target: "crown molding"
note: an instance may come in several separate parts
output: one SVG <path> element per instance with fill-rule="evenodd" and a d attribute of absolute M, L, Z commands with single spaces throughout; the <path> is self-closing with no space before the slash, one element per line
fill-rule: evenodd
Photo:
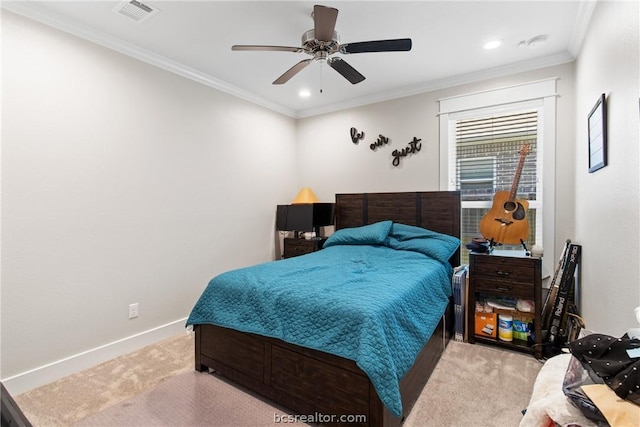
<path fill-rule="evenodd" d="M 120 39 L 96 30 L 42 8 L 32 3 L 25 1 L 13 1 L 7 2 L 3 1 L 0 5 L 1 8 L 21 15 L 57 29 L 147 63 L 194 81 L 232 95 L 258 105 L 293 118 L 297 117 L 296 111 L 277 104 L 204 73 Z"/>
<path fill-rule="evenodd" d="M 479 71 L 428 82 L 429 83 L 405 87 L 404 89 L 378 94 L 374 96 L 363 97 L 351 100 L 347 103 L 335 104 L 319 108 L 303 110 L 298 112 L 298 118 L 304 118 L 362 106 L 420 94 L 433 91 L 486 80 L 553 66 L 575 61 L 575 57 L 568 52 L 560 53 L 504 66 Z"/>
<path fill-rule="evenodd" d="M 579 4 L 579 8 L 572 34 L 571 39 L 569 43 L 568 50 L 573 56 L 577 58 L 587 31 L 597 0 L 580 0 Z"/>

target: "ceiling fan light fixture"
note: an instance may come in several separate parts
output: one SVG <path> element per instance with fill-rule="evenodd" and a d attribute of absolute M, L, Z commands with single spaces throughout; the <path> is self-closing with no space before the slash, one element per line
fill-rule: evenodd
<path fill-rule="evenodd" d="M 331 40 L 327 41 L 318 40 L 315 35 L 315 30 L 311 29 L 304 33 L 301 39 L 302 43 L 302 49 L 309 54 L 313 54 L 319 52 L 324 52 L 330 54 L 337 52 L 340 46 L 339 35 L 335 30 Z"/>

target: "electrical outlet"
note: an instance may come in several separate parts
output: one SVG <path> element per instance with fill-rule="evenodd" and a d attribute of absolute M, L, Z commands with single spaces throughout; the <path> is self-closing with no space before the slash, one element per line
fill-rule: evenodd
<path fill-rule="evenodd" d="M 134 303 L 129 305 L 129 319 L 132 319 L 138 317 L 139 311 L 139 305 L 138 303 Z"/>

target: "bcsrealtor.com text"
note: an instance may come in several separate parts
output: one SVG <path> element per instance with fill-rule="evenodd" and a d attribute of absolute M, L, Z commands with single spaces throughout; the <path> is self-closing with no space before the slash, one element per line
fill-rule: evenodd
<path fill-rule="evenodd" d="M 274 413 L 274 423 L 294 424 L 297 423 L 321 424 L 332 423 L 367 423 L 367 416 L 362 414 L 325 414 L 316 412 L 313 414 L 278 414 Z"/>

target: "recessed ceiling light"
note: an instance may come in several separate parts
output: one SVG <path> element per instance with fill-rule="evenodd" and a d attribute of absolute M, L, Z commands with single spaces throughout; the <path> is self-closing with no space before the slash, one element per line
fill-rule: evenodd
<path fill-rule="evenodd" d="M 494 49 L 498 47 L 502 44 L 502 40 L 493 40 L 484 44 L 484 49 L 491 50 L 489 49 Z"/>
<path fill-rule="evenodd" d="M 312 94 L 311 93 L 308 89 L 302 89 L 301 91 L 300 89 L 299 96 L 302 97 L 308 97 Z"/>

